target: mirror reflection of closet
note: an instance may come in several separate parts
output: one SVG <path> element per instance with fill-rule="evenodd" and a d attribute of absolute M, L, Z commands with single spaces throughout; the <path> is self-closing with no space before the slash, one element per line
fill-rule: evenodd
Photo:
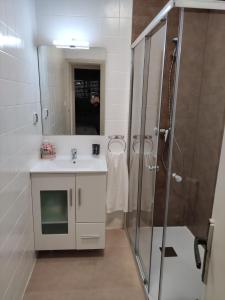
<path fill-rule="evenodd" d="M 43 135 L 104 135 L 105 115 L 105 74 L 106 52 L 105 48 L 91 48 L 87 50 L 61 49 L 51 46 L 40 46 L 38 49 L 40 85 L 41 91 L 42 121 Z"/>

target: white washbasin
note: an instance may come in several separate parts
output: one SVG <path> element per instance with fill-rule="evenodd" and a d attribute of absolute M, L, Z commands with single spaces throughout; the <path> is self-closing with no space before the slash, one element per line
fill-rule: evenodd
<path fill-rule="evenodd" d="M 104 156 L 97 157 L 89 156 L 78 156 L 75 163 L 68 157 L 60 156 L 55 159 L 51 160 L 39 160 L 30 171 L 32 173 L 81 173 L 85 172 L 90 173 L 100 172 L 105 173 L 107 172 L 107 167 L 106 160 Z"/>

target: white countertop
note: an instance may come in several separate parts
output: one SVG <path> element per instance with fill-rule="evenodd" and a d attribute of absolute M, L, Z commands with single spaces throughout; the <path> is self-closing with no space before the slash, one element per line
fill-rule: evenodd
<path fill-rule="evenodd" d="M 34 174 L 35 173 L 107 173 L 107 165 L 106 161 L 105 156 L 96 157 L 92 156 L 83 156 L 79 155 L 75 163 L 72 162 L 71 158 L 64 156 L 59 156 L 54 159 L 50 160 L 41 159 L 36 163 L 32 169 L 31 167 L 30 173 Z"/>

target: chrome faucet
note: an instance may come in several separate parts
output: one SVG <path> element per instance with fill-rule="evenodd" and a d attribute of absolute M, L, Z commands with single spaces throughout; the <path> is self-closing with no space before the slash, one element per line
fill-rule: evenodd
<path fill-rule="evenodd" d="M 72 159 L 73 163 L 75 163 L 77 158 L 77 149 L 76 148 L 72 148 L 71 151 Z"/>

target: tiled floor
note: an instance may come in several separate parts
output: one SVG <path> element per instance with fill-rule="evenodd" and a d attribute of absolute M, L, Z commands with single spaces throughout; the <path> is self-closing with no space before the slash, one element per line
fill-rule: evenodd
<path fill-rule="evenodd" d="M 49 252 L 41 255 L 38 260 L 34 270 L 25 295 L 24 300 L 116 300 L 146 300 L 136 269 L 136 268 L 128 242 L 127 238 L 123 230 L 107 230 L 106 247 L 104 253 L 101 251 L 80 252 L 78 253 L 73 251 L 66 254 L 62 253 Z"/>

